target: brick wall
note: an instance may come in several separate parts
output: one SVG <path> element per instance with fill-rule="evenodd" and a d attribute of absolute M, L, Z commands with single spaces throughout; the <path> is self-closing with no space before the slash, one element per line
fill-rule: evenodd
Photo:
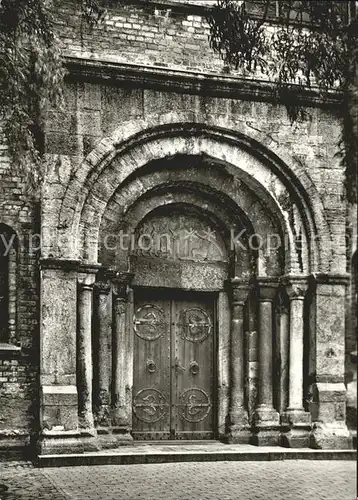
<path fill-rule="evenodd" d="M 8 346 L 0 345 L 0 448 L 24 443 L 28 441 L 30 433 L 37 427 L 36 411 L 37 401 L 39 344 L 38 343 L 38 279 L 37 256 L 35 252 L 31 254 L 28 248 L 28 238 L 39 230 L 35 204 L 24 196 L 25 181 L 13 169 L 8 155 L 4 137 L 1 135 L 0 146 L 0 223 L 5 224 L 14 230 L 18 239 L 16 274 L 16 337 L 17 343 L 21 348 L 20 352 L 8 350 Z M 4 338 L 0 342 L 5 343 L 8 339 Z"/>

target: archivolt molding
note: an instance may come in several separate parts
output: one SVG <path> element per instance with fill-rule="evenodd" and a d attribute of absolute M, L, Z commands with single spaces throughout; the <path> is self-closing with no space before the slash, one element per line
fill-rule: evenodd
<path fill-rule="evenodd" d="M 323 206 L 315 187 L 302 165 L 287 155 L 286 151 L 267 135 L 242 123 L 240 132 L 232 130 L 238 125 L 218 122 L 215 127 L 196 122 L 191 114 L 182 115 L 171 113 L 152 120 L 131 120 L 119 127 L 111 137 L 102 140 L 99 144 L 87 157 L 72 177 L 66 188 L 58 218 L 57 229 L 64 234 L 66 242 L 58 251 L 61 257 L 71 258 L 79 256 L 81 249 L 76 246 L 79 227 L 85 227 L 88 220 L 98 229 L 108 202 L 120 185 L 151 161 L 181 155 L 206 155 L 233 167 L 238 178 L 242 179 L 254 191 L 259 187 L 270 199 L 281 219 L 285 219 L 288 234 L 290 223 L 286 205 L 296 205 L 297 216 L 302 219 L 309 243 L 308 271 L 329 271 L 329 264 L 332 259 L 332 252 L 328 225 L 325 219 Z M 53 191 L 59 188 L 48 184 L 47 189 L 47 206 L 43 212 L 51 211 L 51 199 L 56 197 Z M 45 241 L 44 252 L 47 251 Z"/>
<path fill-rule="evenodd" d="M 178 205 L 186 203 L 199 208 L 202 213 L 212 216 L 217 219 L 215 224 L 220 227 L 223 235 L 225 234 L 230 248 L 235 242 L 235 238 L 243 228 L 245 231 L 240 238 L 241 245 L 236 245 L 240 256 L 240 262 L 249 259 L 248 254 L 258 255 L 258 264 L 260 275 L 266 275 L 268 269 L 275 270 L 274 275 L 283 271 L 281 267 L 282 261 L 277 250 L 270 251 L 264 243 L 259 252 L 249 248 L 248 241 L 249 237 L 254 234 L 281 234 L 280 224 L 271 220 L 268 212 L 253 193 L 246 192 L 242 183 L 239 190 L 231 183 L 222 184 L 218 178 L 214 178 L 207 174 L 204 167 L 201 171 L 192 172 L 188 183 L 188 170 L 176 171 L 174 177 L 169 170 L 163 170 L 144 177 L 137 178 L 125 188 L 119 190 L 108 205 L 102 220 L 100 242 L 104 239 L 103 232 L 117 234 L 122 228 L 126 233 L 134 232 L 137 225 L 152 211 L 159 207 Z M 94 245 L 84 245 L 88 256 L 97 249 Z M 89 227 L 83 234 L 88 236 L 92 233 Z M 98 241 L 97 235 L 91 235 L 91 241 Z M 166 182 L 171 179 L 171 184 Z M 247 251 L 247 256 L 242 255 Z"/>

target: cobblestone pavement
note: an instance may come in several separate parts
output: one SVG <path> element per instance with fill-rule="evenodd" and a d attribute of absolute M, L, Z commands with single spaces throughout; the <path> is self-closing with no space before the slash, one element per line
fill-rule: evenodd
<path fill-rule="evenodd" d="M 0 494 L 0 498 L 6 500 L 105 500 L 165 500 L 295 500 L 356 500 L 356 464 L 352 461 L 321 461 L 289 460 L 266 462 L 208 462 L 115 466 L 86 466 L 37 469 L 29 463 L 12 462 L 5 464 L 0 462 L 0 483 L 5 483 L 9 488 L 8 493 Z"/>

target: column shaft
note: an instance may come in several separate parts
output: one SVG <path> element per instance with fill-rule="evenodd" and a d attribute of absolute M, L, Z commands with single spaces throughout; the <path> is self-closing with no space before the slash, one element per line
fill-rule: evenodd
<path fill-rule="evenodd" d="M 230 414 L 230 425 L 228 439 L 230 443 L 248 443 L 250 436 L 247 410 L 244 406 L 244 394 L 245 388 L 244 379 L 245 375 L 244 356 L 244 307 L 249 289 L 248 285 L 237 280 L 232 280 L 231 328 L 230 335 L 230 379 L 231 383 Z"/>
<path fill-rule="evenodd" d="M 79 289 L 78 306 L 78 341 L 77 362 L 78 378 L 79 400 L 79 416 L 80 428 L 87 429 L 93 430 L 94 426 L 92 407 L 92 380 L 93 376 L 92 363 L 92 299 L 93 285 L 81 284 Z"/>
<path fill-rule="evenodd" d="M 231 410 L 233 415 L 238 410 L 242 408 L 244 404 L 244 337 L 243 314 L 244 303 L 234 303 L 232 309 L 231 334 L 231 350 L 232 362 L 231 366 L 232 382 L 232 406 Z"/>
<path fill-rule="evenodd" d="M 290 347 L 289 370 L 289 409 L 302 410 L 303 408 L 303 297 L 298 298 L 291 298 L 290 303 Z"/>
<path fill-rule="evenodd" d="M 124 349 L 126 330 L 125 332 L 126 320 L 126 308 L 127 302 L 123 299 L 119 297 L 116 297 L 115 302 L 115 330 L 113 350 L 114 358 L 113 357 L 114 369 L 114 382 L 113 386 L 114 398 L 114 417 L 117 425 L 127 425 L 125 410 L 126 405 L 124 372 L 125 368 L 125 354 Z"/>
<path fill-rule="evenodd" d="M 273 375 L 272 371 L 273 343 L 273 300 L 276 294 L 277 283 L 273 280 L 268 278 L 261 278 L 259 289 L 259 323 L 258 350 L 259 373 L 258 388 L 258 405 L 255 412 L 254 419 L 255 434 L 253 437 L 253 443 L 257 445 L 277 445 L 279 436 L 279 414 L 273 407 Z"/>
<path fill-rule="evenodd" d="M 97 292 L 97 309 L 96 314 L 97 318 L 98 348 L 98 393 L 96 397 L 97 415 L 96 414 L 97 425 L 100 427 L 110 427 L 110 412 L 109 412 L 111 397 L 112 345 L 111 337 L 112 331 L 112 317 L 111 304 L 110 287 L 109 283 L 100 282 L 96 284 Z"/>
<path fill-rule="evenodd" d="M 282 431 L 281 440 L 283 445 L 289 447 L 307 447 L 309 443 L 310 415 L 303 410 L 303 355 L 304 333 L 304 299 L 307 288 L 306 278 L 297 276 L 287 276 L 284 280 L 290 301 L 289 354 L 289 389 L 288 398 L 289 404 L 287 410 L 281 417 Z"/>
<path fill-rule="evenodd" d="M 112 421 L 113 429 L 118 435 L 118 440 L 123 444 L 133 439 L 130 433 L 132 424 L 131 411 L 131 393 L 129 387 L 129 378 L 128 369 L 132 366 L 131 359 L 133 352 L 130 352 L 130 344 L 129 333 L 127 333 L 127 316 L 129 285 L 132 275 L 128 273 L 118 273 L 115 279 L 115 302 L 114 306 L 115 324 L 113 343 L 113 372 L 114 376 L 113 385 L 113 396 L 114 394 Z"/>
<path fill-rule="evenodd" d="M 263 300 L 261 299 L 259 303 L 259 340 L 258 344 L 259 352 L 259 378 L 258 399 L 259 405 L 265 405 L 272 409 L 273 394 L 272 387 L 272 323 L 273 319 L 272 314 L 272 302 Z"/>

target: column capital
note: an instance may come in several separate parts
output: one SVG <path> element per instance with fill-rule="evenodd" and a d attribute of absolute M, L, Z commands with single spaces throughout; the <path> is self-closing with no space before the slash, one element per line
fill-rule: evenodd
<path fill-rule="evenodd" d="M 246 280 L 242 280 L 235 278 L 234 278 L 230 280 L 230 281 L 233 303 L 236 304 L 244 304 L 246 300 L 250 290 L 253 286 Z"/>
<path fill-rule="evenodd" d="M 262 301 L 272 302 L 277 292 L 278 286 L 279 286 L 279 282 L 278 278 L 274 277 L 258 277 L 257 280 L 259 296 L 259 300 Z"/>
<path fill-rule="evenodd" d="M 303 300 L 305 296 L 308 289 L 308 276 L 300 276 L 288 275 L 283 277 L 282 278 L 281 283 L 285 288 L 288 296 L 290 300 Z"/>
<path fill-rule="evenodd" d="M 128 289 L 134 276 L 134 274 L 133 273 L 125 272 L 117 272 L 113 278 L 112 281 L 115 287 L 115 294 L 119 300 L 120 299 L 125 300 L 127 299 Z"/>
<path fill-rule="evenodd" d="M 96 275 L 101 266 L 99 265 L 94 265 L 80 264 L 78 271 L 77 277 L 78 283 L 83 289 L 92 289 L 95 281 Z"/>
<path fill-rule="evenodd" d="M 112 283 L 115 278 L 116 274 L 116 271 L 106 268 L 101 268 L 98 272 L 96 278 L 95 287 L 97 291 L 99 294 L 108 295 L 111 289 L 111 287 Z"/>

